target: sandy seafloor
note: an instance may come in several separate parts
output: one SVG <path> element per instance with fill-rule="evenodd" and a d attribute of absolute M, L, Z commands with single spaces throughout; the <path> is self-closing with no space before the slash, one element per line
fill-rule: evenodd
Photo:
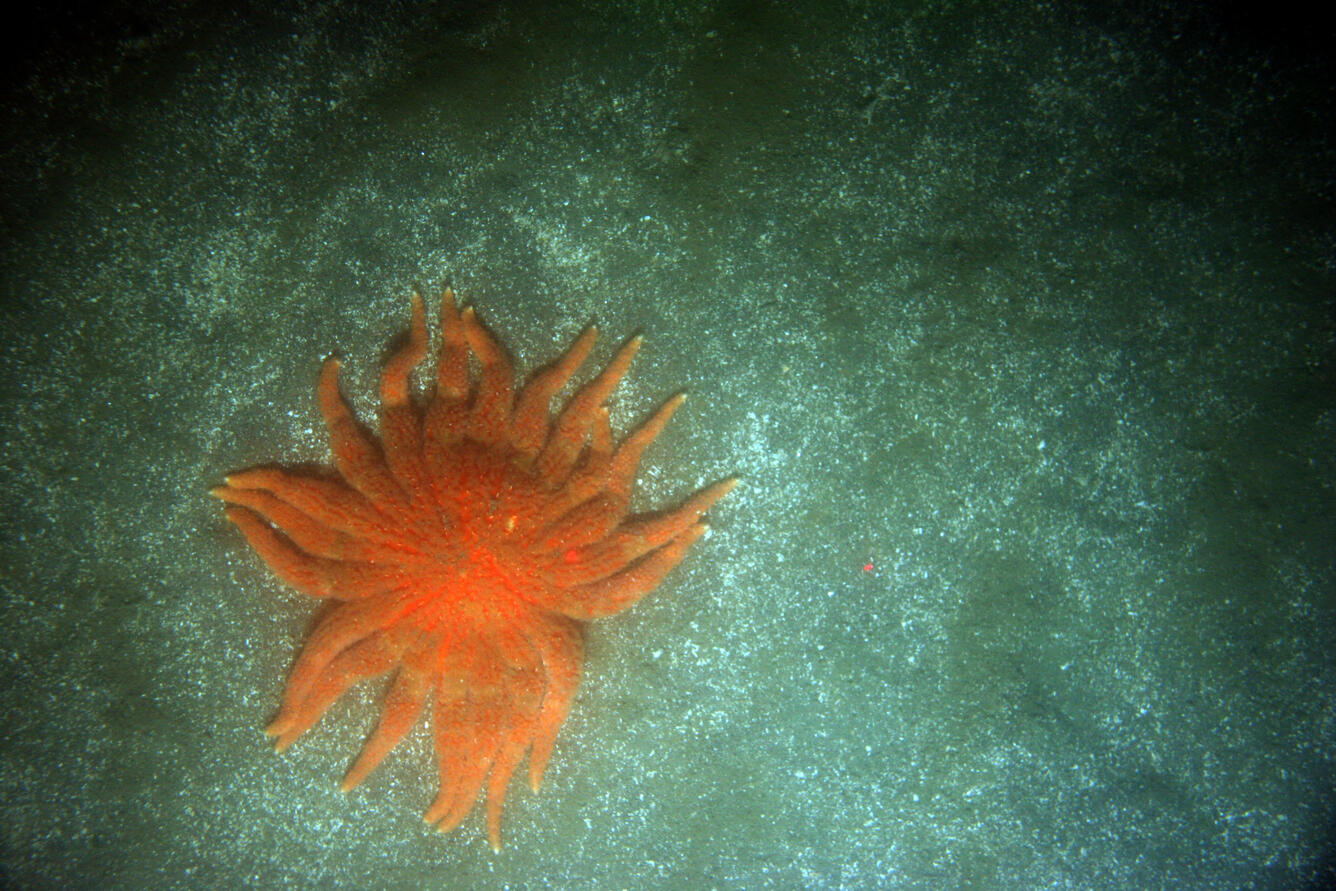
<path fill-rule="evenodd" d="M 48 17 L 6 37 L 0 333 L 0 666 L 0 885 L 17 888 L 626 889 L 1308 889 L 1331 879 L 1336 741 L 1333 485 L 1336 256 L 1329 36 L 1275 8 L 1234 17 L 1149 4 L 645 2 L 635 3 L 302 4 L 125 4 Z M 669 504 L 709 480 L 740 473 L 745 483 L 711 512 L 712 532 L 651 598 L 591 629 L 586 681 L 537 797 L 515 782 L 505 811 L 505 850 L 491 853 L 477 813 L 447 837 L 421 823 L 435 774 L 425 726 L 351 797 L 335 787 L 373 721 L 378 689 L 359 690 L 286 755 L 274 755 L 261 732 L 315 606 L 274 579 L 205 492 L 228 471 L 260 461 L 324 461 L 328 452 L 312 393 L 320 359 L 338 352 L 349 398 L 367 413 L 386 344 L 406 327 L 406 292 L 450 279 L 529 371 L 550 360 L 591 319 L 606 333 L 595 360 L 635 330 L 648 341 L 611 409 L 621 431 L 681 386 L 692 396 L 645 460 L 639 505 Z"/>

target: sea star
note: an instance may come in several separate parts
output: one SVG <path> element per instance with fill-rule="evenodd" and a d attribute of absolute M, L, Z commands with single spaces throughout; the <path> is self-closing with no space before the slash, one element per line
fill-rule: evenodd
<path fill-rule="evenodd" d="M 329 599 L 291 671 L 278 714 L 267 728 L 280 752 L 311 727 L 353 683 L 394 671 L 378 724 L 341 783 L 351 790 L 403 739 L 430 701 L 441 787 L 424 818 L 445 833 L 469 814 L 486 783 L 488 840 L 499 851 L 501 808 L 509 780 L 528 751 L 530 784 L 535 793 L 579 683 L 586 621 L 624 610 L 655 587 L 707 528 L 701 515 L 737 483 L 734 477 L 706 486 L 670 512 L 629 514 L 630 493 L 641 454 L 684 401 L 681 393 L 667 401 L 615 448 L 605 404 L 642 342 L 636 336 L 551 419 L 548 405 L 589 355 L 597 333 L 590 326 L 558 360 L 517 391 L 507 353 L 467 308 L 460 312 L 449 288 L 441 299 L 442 342 L 434 395 L 421 406 L 413 398 L 410 375 L 427 353 L 428 339 L 422 298 L 412 294 L 410 333 L 382 370 L 379 440 L 360 425 L 339 392 L 337 359 L 324 362 L 317 390 L 338 474 L 263 467 L 232 474 L 211 493 L 229 504 L 226 514 L 279 577 L 307 595 Z M 469 370 L 470 352 L 480 368 L 476 381 Z"/>

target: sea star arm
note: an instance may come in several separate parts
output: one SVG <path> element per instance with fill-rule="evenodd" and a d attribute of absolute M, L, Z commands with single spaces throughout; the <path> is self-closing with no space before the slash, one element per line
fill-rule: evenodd
<path fill-rule="evenodd" d="M 470 347 L 479 362 L 481 372 L 469 418 L 469 435 L 479 442 L 492 446 L 508 438 L 514 386 L 514 376 L 511 363 L 505 351 L 477 319 L 474 309 L 470 306 L 461 313 L 464 333 Z"/>
<path fill-rule="evenodd" d="M 542 698 L 542 675 L 537 665 L 528 670 L 510 672 L 506 687 L 507 694 L 510 700 L 507 712 L 508 725 L 500 744 L 487 782 L 486 793 L 487 814 L 486 819 L 489 839 L 494 850 L 499 851 L 501 843 L 500 823 L 502 807 L 509 782 L 532 742 L 539 704 Z"/>
<path fill-rule="evenodd" d="M 318 621 L 290 672 L 278 715 L 265 731 L 273 736 L 282 736 L 294 722 L 309 694 L 332 662 L 340 653 L 360 640 L 396 623 L 412 605 L 412 592 L 400 590 L 338 604 Z"/>
<path fill-rule="evenodd" d="M 423 423 L 424 454 L 430 467 L 437 468 L 446 460 L 448 447 L 457 441 L 466 433 L 468 415 L 469 373 L 469 347 L 452 289 L 447 288 L 442 292 L 440 318 L 442 333 L 442 346 L 438 362 L 436 392 L 428 404 Z"/>
<path fill-rule="evenodd" d="M 686 398 L 685 393 L 678 393 L 667 401 L 621 443 L 612 458 L 607 475 L 606 487 L 608 491 L 628 500 L 640 460 L 645 450 L 657 437 Z"/>
<path fill-rule="evenodd" d="M 534 630 L 533 641 L 542 659 L 547 686 L 537 719 L 532 747 L 529 758 L 529 780 L 531 789 L 535 792 L 540 788 L 544 771 L 552 752 L 556 737 L 567 716 L 580 682 L 584 653 L 584 629 L 580 623 L 560 615 L 551 615 Z"/>
<path fill-rule="evenodd" d="M 713 504 L 737 486 L 738 478 L 729 478 L 717 482 L 698 491 L 679 507 L 671 511 L 639 515 L 624 523 L 606 542 L 596 547 L 601 551 L 619 558 L 626 565 L 677 537 L 700 518 Z"/>
<path fill-rule="evenodd" d="M 552 397 L 566 385 L 591 352 L 597 336 L 597 328 L 591 325 L 577 339 L 558 361 L 536 375 L 520 392 L 517 398 L 512 424 L 513 431 L 512 438 L 513 444 L 520 453 L 531 458 L 538 454 L 549 432 L 549 410 Z"/>
<path fill-rule="evenodd" d="M 428 341 L 425 319 L 425 309 L 420 293 L 413 291 L 410 300 L 410 328 L 408 338 L 386 363 L 382 372 L 380 392 L 382 404 L 386 406 L 397 406 L 407 404 L 410 400 L 410 374 L 426 355 Z"/>
<path fill-rule="evenodd" d="M 227 519 L 237 526 L 255 551 L 283 581 L 309 596 L 328 597 L 335 591 L 331 579 L 339 567 L 339 562 L 312 556 L 295 547 L 290 540 L 280 535 L 254 511 L 243 507 L 230 507 L 224 512 Z"/>
<path fill-rule="evenodd" d="M 629 502 L 634 475 L 643 452 L 662 430 L 685 398 L 685 394 L 678 394 L 665 403 L 623 441 L 614 454 L 612 448 L 612 437 L 606 408 L 600 406 L 593 423 L 590 446 L 581 465 L 576 468 L 565 485 L 557 492 L 542 517 L 541 547 L 557 547 L 563 542 L 570 547 L 595 541 L 622 520 Z M 596 529 L 590 526 L 590 516 L 602 510 L 596 522 L 602 524 Z M 598 500 L 593 500 L 598 493 L 604 493 Z M 583 541 L 574 539 L 583 534 Z"/>
<path fill-rule="evenodd" d="M 546 443 L 537 460 L 536 471 L 537 477 L 554 488 L 566 479 L 584 447 L 591 426 L 604 402 L 616 387 L 641 345 L 643 338 L 636 335 L 618 351 L 608 365 L 579 391 L 559 414 Z"/>
<path fill-rule="evenodd" d="M 381 714 L 376 727 L 342 781 L 341 788 L 346 792 L 360 784 L 403 739 L 418 719 L 434 686 L 432 668 L 439 645 L 439 635 L 420 634 L 405 650 L 403 662 L 386 694 Z"/>
<path fill-rule="evenodd" d="M 432 720 L 441 779 L 440 791 L 424 815 L 426 821 L 437 825 L 439 831 L 448 832 L 455 828 L 472 809 L 494 760 L 504 728 L 502 702 L 496 694 L 470 689 L 464 684 L 462 689 L 439 688 Z"/>
<path fill-rule="evenodd" d="M 629 567 L 602 580 L 558 591 L 555 608 L 573 618 L 585 620 L 613 615 L 627 608 L 653 589 L 670 570 L 680 563 L 688 549 L 708 528 L 703 521 L 689 527 L 665 545 Z"/>
<path fill-rule="evenodd" d="M 349 646 L 332 659 L 312 685 L 298 706 L 285 714 L 281 732 L 275 732 L 273 724 L 267 732 L 277 737 L 275 744 L 277 750 L 284 750 L 313 725 L 344 692 L 355 683 L 384 674 L 394 667 L 399 657 L 399 649 L 393 646 L 385 632 L 378 632 Z"/>
<path fill-rule="evenodd" d="M 624 515 L 624 505 L 617 499 L 605 496 L 599 496 L 588 500 L 574 508 L 554 522 L 542 528 L 532 541 L 532 546 L 541 553 L 550 553 L 564 548 L 570 550 L 602 540 L 618 526 Z"/>
<path fill-rule="evenodd" d="M 404 575 L 400 566 L 384 561 L 384 551 L 338 533 L 316 539 L 312 536 L 318 528 L 308 523 L 309 529 L 285 527 L 273 514 L 263 516 L 257 512 L 265 506 L 274 507 L 282 504 L 265 498 L 263 493 L 221 487 L 213 493 L 224 500 L 246 505 L 229 507 L 225 514 L 243 533 L 256 552 L 275 573 L 287 583 L 308 596 L 341 600 L 356 600 L 375 596 L 401 583 Z M 330 558 L 311 553 L 293 541 L 305 540 L 307 545 L 327 547 L 329 553 L 339 553 L 338 558 Z M 269 522 L 280 525 L 288 535 L 281 535 Z"/>
<path fill-rule="evenodd" d="M 359 425 L 340 393 L 338 381 L 339 361 L 331 357 L 322 365 L 317 388 L 318 402 L 329 432 L 330 445 L 340 474 L 355 488 L 374 504 L 382 508 L 406 502 L 406 495 L 386 465 L 380 448 L 368 432 Z"/>
<path fill-rule="evenodd" d="M 612 576 L 627 569 L 637 560 L 657 549 L 668 545 L 695 524 L 711 505 L 730 491 L 737 483 L 735 477 L 720 481 L 697 492 L 678 508 L 665 513 L 642 515 L 622 524 L 607 537 L 581 547 L 569 547 L 558 555 L 548 570 L 547 576 L 551 583 L 562 589 L 572 588 Z"/>
<path fill-rule="evenodd" d="M 298 474 L 270 467 L 260 467 L 231 474 L 226 477 L 227 486 L 234 490 L 261 490 L 266 491 L 327 527 L 375 542 L 387 541 L 387 534 L 384 519 L 361 494 L 341 481 Z"/>
<path fill-rule="evenodd" d="M 463 400 L 469 392 L 468 344 L 453 290 L 447 287 L 442 291 L 440 318 L 442 333 L 442 349 L 438 360 L 437 399 Z"/>
<path fill-rule="evenodd" d="M 413 369 L 425 356 L 428 344 L 424 308 L 421 296 L 414 290 L 411 299 L 411 319 L 409 337 L 386 363 L 381 380 L 381 434 L 386 465 L 408 496 L 425 488 L 426 473 L 422 459 L 422 427 L 418 412 L 411 402 L 410 376 Z"/>
<path fill-rule="evenodd" d="M 608 409 L 601 405 L 596 413 L 590 434 L 590 442 L 581 460 L 563 487 L 551 493 L 550 498 L 541 506 L 537 515 L 535 528 L 542 528 L 556 521 L 573 509 L 599 493 L 603 488 L 613 451 L 613 440 Z"/>
<path fill-rule="evenodd" d="M 326 525 L 267 491 L 255 489 L 239 489 L 229 486 L 221 486 L 211 490 L 211 494 L 228 503 L 249 509 L 286 535 L 300 552 L 333 560 L 370 560 L 380 548 L 366 539 Z"/>
<path fill-rule="evenodd" d="M 431 680 L 401 667 L 387 692 L 381 714 L 373 734 L 369 737 L 357 759 L 349 769 L 341 783 L 342 790 L 347 792 L 359 785 L 404 738 L 417 720 L 431 691 Z"/>

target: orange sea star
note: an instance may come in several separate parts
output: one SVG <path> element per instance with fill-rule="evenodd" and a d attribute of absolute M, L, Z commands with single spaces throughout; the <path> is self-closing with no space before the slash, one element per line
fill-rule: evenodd
<path fill-rule="evenodd" d="M 267 467 L 234 473 L 214 492 L 257 553 L 283 580 L 310 596 L 329 599 L 291 671 L 279 712 L 267 729 L 281 751 L 307 730 L 353 683 L 394 671 L 378 724 L 342 782 L 345 791 L 359 784 L 402 739 L 430 702 L 441 786 L 424 819 L 449 832 L 467 816 L 486 784 L 488 840 L 499 850 L 501 809 L 508 781 L 528 751 L 530 783 L 535 792 L 579 683 L 585 621 L 622 611 L 655 587 L 707 528 L 701 515 L 736 484 L 732 478 L 704 487 L 671 512 L 628 514 L 629 498 L 640 456 L 684 400 L 679 393 L 615 447 L 605 404 L 641 344 L 635 337 L 554 418 L 548 417 L 551 398 L 566 385 L 592 349 L 597 331 L 588 328 L 561 358 L 516 392 L 510 360 L 469 308 L 460 311 L 449 288 L 441 300 L 442 345 L 434 395 L 421 406 L 412 398 L 410 374 L 426 355 L 428 339 L 422 298 L 413 293 L 409 338 L 388 360 L 381 379 L 380 440 L 360 425 L 339 393 L 337 359 L 324 362 L 317 395 L 329 432 L 337 475 Z M 470 352 L 481 368 L 476 380 L 469 370 Z"/>

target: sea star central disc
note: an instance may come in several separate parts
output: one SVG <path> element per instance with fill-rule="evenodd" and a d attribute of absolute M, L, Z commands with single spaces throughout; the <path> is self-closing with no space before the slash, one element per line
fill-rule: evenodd
<path fill-rule="evenodd" d="M 393 672 L 378 724 L 342 782 L 346 791 L 361 782 L 402 739 L 429 705 L 441 788 L 424 817 L 447 832 L 464 820 L 486 786 L 488 840 L 499 850 L 501 808 L 509 781 L 527 751 L 530 783 L 535 792 L 579 683 L 585 622 L 624 610 L 655 587 L 707 528 L 701 515 L 736 484 L 736 478 L 713 483 L 671 511 L 632 515 L 627 508 L 640 456 L 684 400 L 679 393 L 615 447 L 605 404 L 641 344 L 635 337 L 552 418 L 549 404 L 590 354 L 597 332 L 587 329 L 562 357 L 516 392 L 510 360 L 469 308 L 460 312 L 448 288 L 441 299 L 442 343 L 434 395 L 420 406 L 411 395 L 410 374 L 426 355 L 428 339 L 422 299 L 413 294 L 409 338 L 388 360 L 381 378 L 380 440 L 360 426 L 339 392 L 337 359 L 325 361 L 317 389 L 337 472 L 324 475 L 266 466 L 233 474 L 214 492 L 257 553 L 283 580 L 310 596 L 329 599 L 292 669 L 278 714 L 267 729 L 281 751 L 297 739 L 355 682 Z M 470 354 L 480 371 L 470 374 Z"/>

